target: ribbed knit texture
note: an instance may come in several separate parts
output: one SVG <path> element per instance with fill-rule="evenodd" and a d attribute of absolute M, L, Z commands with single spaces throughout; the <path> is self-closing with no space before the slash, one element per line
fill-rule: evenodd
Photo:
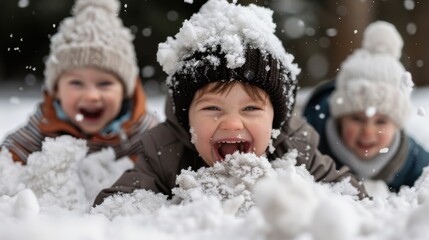
<path fill-rule="evenodd" d="M 45 72 L 45 86 L 49 93 L 53 93 L 57 81 L 61 74 L 69 70 L 82 67 L 95 67 L 113 73 L 124 83 L 126 96 L 132 97 L 138 76 L 138 69 L 134 46 L 132 42 L 134 38 L 129 29 L 124 27 L 120 18 L 118 18 L 119 8 L 119 2 L 116 0 L 77 0 L 72 12 L 73 16 L 65 19 L 60 25 L 58 32 L 52 36 L 49 55 L 46 62 Z"/>

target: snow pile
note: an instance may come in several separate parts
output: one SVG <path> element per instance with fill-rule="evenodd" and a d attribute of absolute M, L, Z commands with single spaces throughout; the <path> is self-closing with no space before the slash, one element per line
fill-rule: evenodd
<path fill-rule="evenodd" d="M 97 206 L 91 210 L 91 214 L 102 214 L 106 216 L 110 219 L 119 216 L 147 215 L 152 213 L 157 210 L 163 206 L 167 206 L 171 204 L 167 200 L 167 196 L 160 194 L 156 194 L 150 191 L 139 189 L 141 190 L 136 190 L 132 193 L 128 194 L 120 194 L 106 198 L 102 204 Z M 98 189 L 101 190 L 102 188 Z"/>
<path fill-rule="evenodd" d="M 251 154 L 232 154 L 222 163 L 210 168 L 202 168 L 197 171 L 183 170 L 177 179 L 178 187 L 174 189 L 175 196 L 170 200 L 164 195 L 142 190 L 107 198 L 102 205 L 90 209 L 93 200 L 88 197 L 93 196 L 100 190 L 112 184 L 120 172 L 132 164 L 114 161 L 111 149 L 88 155 L 85 142 L 66 136 L 45 140 L 42 151 L 31 155 L 26 167 L 13 162 L 8 152 L 3 150 L 0 155 L 0 239 L 57 239 L 59 235 L 67 239 L 138 239 L 142 236 L 158 239 L 319 239 L 420 239 L 426 237 L 429 232 L 426 227 L 429 222 L 429 169 L 425 169 L 424 173 L 413 188 L 405 187 L 397 194 L 390 193 L 385 197 L 377 197 L 373 199 L 356 200 L 356 190 L 346 181 L 334 184 L 315 183 L 313 178 L 303 166 L 295 166 L 297 151 L 291 151 L 280 159 L 269 163 L 265 157 L 257 157 Z"/>
<path fill-rule="evenodd" d="M 27 161 L 27 165 L 25 179 L 26 187 L 32 189 L 35 195 L 39 197 L 40 202 L 47 206 L 57 206 L 61 208 L 72 209 L 85 209 L 86 199 L 83 184 L 80 180 L 77 169 L 80 162 L 85 156 L 88 149 L 84 140 L 77 140 L 69 136 L 63 136 L 60 141 L 48 138 L 44 142 L 41 152 L 36 152 L 30 155 Z"/>
<path fill-rule="evenodd" d="M 0 156 L 0 183 L 0 194 L 5 195 L 13 196 L 18 194 L 22 191 L 29 190 L 38 198 L 42 208 L 51 209 L 55 208 L 86 212 L 91 207 L 91 203 L 100 190 L 104 187 L 110 186 L 124 171 L 132 166 L 131 162 L 127 157 L 116 162 L 114 152 L 111 148 L 87 156 L 88 149 L 84 140 L 76 139 L 70 136 L 65 135 L 54 139 L 47 137 L 43 143 L 42 150 L 34 153 L 29 156 L 26 167 L 13 161 L 10 154 L 6 149 L 2 149 Z"/>
<path fill-rule="evenodd" d="M 7 195 L 12 196 L 25 189 L 25 184 L 22 183 L 22 180 L 25 176 L 25 167 L 19 163 L 12 161 L 12 156 L 6 149 L 2 148 L 0 151 L 0 195 Z"/>
<path fill-rule="evenodd" d="M 181 202 L 186 203 L 194 201 L 205 196 L 213 196 L 222 201 L 228 201 L 230 212 L 234 213 L 237 211 L 241 215 L 248 211 L 253 205 L 253 201 L 251 196 L 253 187 L 259 179 L 273 175 L 274 172 L 268 160 L 264 157 L 257 157 L 254 153 L 241 154 L 237 152 L 232 155 L 228 155 L 223 163 L 217 163 L 212 167 L 199 169 L 197 172 L 190 170 L 183 170 L 177 179 L 178 188 L 173 189 L 174 196 L 182 200 Z"/>

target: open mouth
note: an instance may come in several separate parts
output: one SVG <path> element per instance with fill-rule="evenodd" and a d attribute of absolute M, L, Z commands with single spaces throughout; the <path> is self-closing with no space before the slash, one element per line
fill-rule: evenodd
<path fill-rule="evenodd" d="M 100 108 L 100 109 L 89 110 L 85 109 L 80 109 L 80 114 L 84 115 L 83 116 L 83 119 L 90 120 L 95 120 L 99 119 L 102 115 L 104 111 L 104 110 Z"/>
<path fill-rule="evenodd" d="M 221 141 L 215 142 L 214 147 L 216 153 L 218 157 L 219 158 L 223 160 L 227 154 L 232 154 L 237 151 L 241 153 L 246 153 L 250 152 L 250 142 L 242 140 L 239 140 L 235 141 Z"/>
<path fill-rule="evenodd" d="M 369 149 L 377 145 L 374 143 L 364 143 L 360 142 L 357 144 L 359 148 L 365 149 Z"/>

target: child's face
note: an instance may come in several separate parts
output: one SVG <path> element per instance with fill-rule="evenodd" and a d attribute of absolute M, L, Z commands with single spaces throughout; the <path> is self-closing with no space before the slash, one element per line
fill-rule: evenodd
<path fill-rule="evenodd" d="M 124 89 L 120 80 L 113 74 L 93 68 L 79 68 L 63 73 L 58 80 L 55 96 L 60 102 L 62 108 L 68 118 L 84 132 L 88 134 L 98 133 L 119 114 L 124 96 Z"/>
<path fill-rule="evenodd" d="M 369 117 L 363 112 L 358 112 L 343 117 L 339 119 L 340 123 L 341 138 L 346 146 L 360 158 L 368 160 L 379 154 L 381 149 L 389 147 L 398 128 L 392 120 L 388 116 L 380 114 L 376 114 L 373 116 Z"/>
<path fill-rule="evenodd" d="M 196 92 L 190 106 L 189 113 L 189 121 L 193 137 L 193 142 L 200 155 L 209 166 L 213 166 L 215 162 L 224 160 L 226 154 L 231 154 L 237 151 L 246 153 L 252 152 L 259 156 L 264 154 L 268 146 L 271 135 L 274 113 L 272 105 L 266 93 L 257 87 L 253 87 L 254 91 L 259 91 L 263 99 L 251 98 L 244 89 L 241 83 L 234 83 L 230 90 L 219 93 L 209 91 L 213 87 L 213 83 Z"/>

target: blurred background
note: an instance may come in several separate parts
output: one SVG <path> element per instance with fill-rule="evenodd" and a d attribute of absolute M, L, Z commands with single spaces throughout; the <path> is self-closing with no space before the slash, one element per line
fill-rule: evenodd
<path fill-rule="evenodd" d="M 420 87 L 429 84 L 429 68 L 424 65 L 429 63 L 429 32 L 426 15 L 429 11 L 429 1 L 404 0 L 261 0 L 237 0 L 241 5 L 252 3 L 272 9 L 277 27 L 277 35 L 282 41 L 287 51 L 293 54 L 302 71 L 299 77 L 301 87 L 310 87 L 335 76 L 341 62 L 356 48 L 360 46 L 363 31 L 370 21 L 385 20 L 394 24 L 402 36 L 405 43 L 401 60 L 405 67 L 412 73 L 415 84 Z M 4 0 L 0 9 L 0 88 L 5 89 L 10 86 L 10 90 L 39 92 L 43 80 L 44 61 L 49 52 L 50 36 L 56 32 L 60 22 L 69 16 L 74 0 Z M 137 53 L 141 77 L 148 95 L 165 94 L 164 84 L 165 76 L 156 60 L 157 45 L 177 33 L 183 21 L 195 13 L 206 0 L 193 0 L 192 4 L 179 0 L 121 0 L 120 16 L 126 26 L 130 27 L 135 36 L 135 46 Z"/>

